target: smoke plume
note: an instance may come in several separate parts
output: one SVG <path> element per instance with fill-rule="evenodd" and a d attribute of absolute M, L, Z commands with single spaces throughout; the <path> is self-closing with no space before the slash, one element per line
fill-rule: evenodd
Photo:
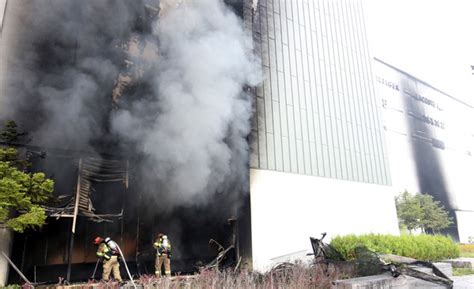
<path fill-rule="evenodd" d="M 145 174 L 150 190 L 160 191 L 160 198 L 165 206 L 180 204 L 204 203 L 210 195 L 221 191 L 230 192 L 242 190 L 246 184 L 248 167 L 248 147 L 246 138 L 249 133 L 249 120 L 252 113 L 251 99 L 242 88 L 247 85 L 255 85 L 258 80 L 258 67 L 252 53 L 251 38 L 245 33 L 242 21 L 218 0 L 202 0 L 171 6 L 167 10 L 162 12 L 153 33 L 158 41 L 159 58 L 149 80 L 152 86 L 151 95 L 134 97 L 133 101 L 115 114 L 112 121 L 114 130 L 122 136 L 134 141 L 147 157 L 141 173 Z"/>
<path fill-rule="evenodd" d="M 8 108 L 1 118 L 12 118 L 28 129 L 35 144 L 50 147 L 55 147 L 79 150 L 93 150 L 92 142 L 99 140 L 106 132 L 107 113 L 110 109 L 110 91 L 121 64 L 120 51 L 117 47 L 131 32 L 134 27 L 134 19 L 139 12 L 139 6 L 132 1 L 108 1 L 104 0 L 90 1 L 39 0 L 34 1 L 18 0 L 8 6 L 2 38 L 9 52 L 7 57 L 6 92 L 2 100 L 2 106 Z"/>
<path fill-rule="evenodd" d="M 251 99 L 244 88 L 258 83 L 258 65 L 253 55 L 251 37 L 245 32 L 243 22 L 221 0 L 172 1 L 137 0 L 133 1 L 99 0 L 90 1 L 38 0 L 34 1 L 16 0 L 9 7 L 2 38 L 8 45 L 8 52 L 5 94 L 1 96 L 1 119 L 12 118 L 29 131 L 35 145 L 86 151 L 104 151 L 120 144 L 123 154 L 141 160 L 135 173 L 144 190 L 158 196 L 162 207 L 206 202 L 213 193 L 223 192 L 235 197 L 233 193 L 245 190 L 248 170 L 248 148 L 249 120 L 252 113 Z"/>

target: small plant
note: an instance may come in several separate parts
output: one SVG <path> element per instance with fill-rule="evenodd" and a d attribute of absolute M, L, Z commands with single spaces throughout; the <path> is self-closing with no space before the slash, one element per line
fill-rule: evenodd
<path fill-rule="evenodd" d="M 472 269 L 468 268 L 453 268 L 453 276 L 457 276 L 472 275 L 474 274 L 474 271 Z"/>
<path fill-rule="evenodd" d="M 22 287 L 20 285 L 16 284 L 13 284 L 5 286 L 0 286 L 1 289 L 21 289 Z"/>

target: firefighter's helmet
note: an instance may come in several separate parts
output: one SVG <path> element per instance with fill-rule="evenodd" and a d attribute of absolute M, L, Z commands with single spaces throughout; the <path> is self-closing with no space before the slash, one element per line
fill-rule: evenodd
<path fill-rule="evenodd" d="M 98 236 L 98 237 L 95 238 L 93 243 L 96 245 L 98 245 L 102 242 L 103 242 L 104 239 L 103 238 Z"/>

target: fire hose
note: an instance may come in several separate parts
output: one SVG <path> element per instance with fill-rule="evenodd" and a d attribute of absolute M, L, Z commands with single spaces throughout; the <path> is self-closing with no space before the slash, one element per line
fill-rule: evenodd
<path fill-rule="evenodd" d="M 128 275 L 130 279 L 130 281 L 131 281 L 134 288 L 134 289 L 138 289 L 137 288 L 132 277 L 128 267 L 127 264 L 126 259 L 125 259 L 121 249 L 118 245 L 117 243 L 117 247 L 124 264 Z"/>

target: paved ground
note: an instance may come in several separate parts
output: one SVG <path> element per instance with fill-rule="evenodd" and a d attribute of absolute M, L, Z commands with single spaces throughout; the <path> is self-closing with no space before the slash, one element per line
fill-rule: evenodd
<path fill-rule="evenodd" d="M 473 289 L 474 287 L 474 275 L 467 275 L 463 276 L 455 276 L 451 277 L 454 281 L 454 289 Z"/>
<path fill-rule="evenodd" d="M 467 275 L 463 276 L 455 276 L 451 277 L 454 281 L 454 288 L 457 289 L 474 289 L 474 275 Z M 454 260 L 452 260 L 453 265 L 455 265 L 455 263 L 459 263 L 456 265 L 463 267 L 469 267 L 473 268 L 474 266 L 474 258 L 458 258 Z M 471 265 L 465 264 L 467 263 L 471 263 Z"/>

